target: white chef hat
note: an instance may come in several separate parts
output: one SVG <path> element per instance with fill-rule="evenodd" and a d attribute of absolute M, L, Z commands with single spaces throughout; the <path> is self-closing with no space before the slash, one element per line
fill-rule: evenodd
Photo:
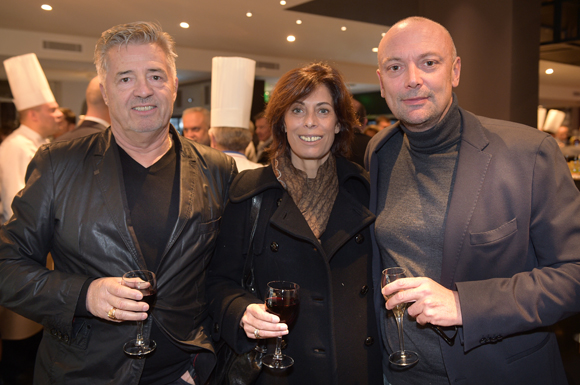
<path fill-rule="evenodd" d="M 4 65 L 14 100 L 15 105 L 17 110 L 20 111 L 47 103 L 54 102 L 55 98 L 50 88 L 45 75 L 35 54 L 32 53 L 23 55 L 12 57 L 4 61 Z"/>
<path fill-rule="evenodd" d="M 238 57 L 213 57 L 212 62 L 211 97 L 211 127 L 238 127 L 248 129 L 250 118 L 255 72 L 255 61 L 250 59 Z"/>

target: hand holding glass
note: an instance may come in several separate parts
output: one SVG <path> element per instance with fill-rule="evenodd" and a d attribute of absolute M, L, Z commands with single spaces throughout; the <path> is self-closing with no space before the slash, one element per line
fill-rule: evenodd
<path fill-rule="evenodd" d="M 265 302 L 267 310 L 280 318 L 280 322 L 290 325 L 294 320 L 297 315 L 299 300 L 299 287 L 296 283 L 285 281 L 272 281 L 267 284 L 266 298 Z M 294 361 L 291 357 L 281 354 L 281 348 L 282 336 L 277 336 L 275 353 L 264 356 L 262 360 L 263 364 L 270 368 L 279 369 L 287 368 L 293 365 Z"/>
<path fill-rule="evenodd" d="M 399 351 L 392 353 L 389 357 L 390 364 L 403 367 L 412 365 L 418 362 L 419 359 L 417 353 L 410 351 L 406 351 L 404 348 L 403 333 L 403 317 L 405 309 L 407 305 L 405 302 L 394 307 L 392 310 L 395 316 L 398 330 L 399 340 Z M 382 273 L 381 288 L 398 279 L 406 277 L 406 271 L 404 268 L 396 267 L 384 269 Z M 396 292 L 388 296 L 387 300 L 396 294 Z"/>
<path fill-rule="evenodd" d="M 123 285 L 140 291 L 143 295 L 142 301 L 148 303 L 149 307 L 148 314 L 149 316 L 156 299 L 157 290 L 156 283 L 156 277 L 153 272 L 146 270 L 135 270 L 127 272 L 123 276 Z M 124 350 L 126 354 L 133 356 L 144 356 L 154 351 L 156 347 L 155 341 L 143 338 L 143 321 L 137 321 L 138 325 L 138 331 L 137 338 L 129 341 L 124 346 Z"/>

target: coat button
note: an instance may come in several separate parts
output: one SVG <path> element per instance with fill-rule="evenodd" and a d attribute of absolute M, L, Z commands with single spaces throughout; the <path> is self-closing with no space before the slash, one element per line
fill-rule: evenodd
<path fill-rule="evenodd" d="M 270 246 L 271 251 L 273 252 L 277 252 L 279 248 L 279 246 L 276 242 L 272 242 Z"/>
<path fill-rule="evenodd" d="M 360 244 L 364 242 L 364 236 L 360 233 L 355 236 L 355 242 L 358 244 Z"/>
<path fill-rule="evenodd" d="M 374 344 L 374 339 L 371 337 L 367 337 L 365 340 L 365 344 L 366 346 L 370 346 Z"/>
<path fill-rule="evenodd" d="M 214 323 L 214 327 L 213 329 L 214 333 L 218 333 L 220 328 L 219 329 L 219 325 L 218 323 Z"/>
<path fill-rule="evenodd" d="M 69 337 L 68 335 L 64 335 L 64 338 L 63 339 L 65 343 L 68 343 L 69 341 Z"/>
<path fill-rule="evenodd" d="M 365 285 L 361 288 L 360 293 L 360 294 L 364 296 L 365 295 L 368 293 L 369 289 L 370 288 L 366 285 Z"/>
<path fill-rule="evenodd" d="M 278 199 L 276 203 L 278 207 L 280 206 L 282 202 L 282 198 L 281 198 L 279 199 Z"/>

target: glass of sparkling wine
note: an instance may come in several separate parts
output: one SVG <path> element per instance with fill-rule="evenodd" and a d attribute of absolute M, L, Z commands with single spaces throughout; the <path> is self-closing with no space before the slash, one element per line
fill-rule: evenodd
<path fill-rule="evenodd" d="M 403 315 L 408 304 L 404 303 L 398 305 L 392 309 L 396 320 L 398 330 L 399 342 L 399 351 L 392 353 L 389 357 L 390 364 L 403 367 L 412 365 L 418 362 L 419 358 L 417 353 L 410 351 L 404 349 L 403 330 Z M 398 279 L 406 277 L 406 269 L 399 267 L 393 267 L 383 270 L 382 274 L 381 287 L 383 287 L 392 282 Z M 387 300 L 397 293 L 393 293 L 385 299 Z"/>
<path fill-rule="evenodd" d="M 148 315 L 150 315 L 156 300 L 157 288 L 156 281 L 156 277 L 153 272 L 146 270 L 135 270 L 127 272 L 123 276 L 123 284 L 126 286 L 140 291 L 143 295 L 142 301 L 148 303 L 149 305 Z M 143 321 L 137 321 L 138 325 L 138 333 L 136 339 L 129 340 L 124 346 L 124 350 L 126 354 L 139 357 L 144 356 L 154 351 L 156 347 L 155 341 L 143 338 Z"/>

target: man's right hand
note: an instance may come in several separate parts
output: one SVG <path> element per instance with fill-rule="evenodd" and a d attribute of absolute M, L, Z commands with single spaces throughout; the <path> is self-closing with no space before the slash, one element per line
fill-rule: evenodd
<path fill-rule="evenodd" d="M 94 316 L 115 322 L 145 320 L 147 317 L 148 304 L 144 302 L 139 302 L 143 297 L 142 292 L 122 285 L 122 277 L 98 278 L 90 284 L 87 291 L 86 304 L 87 310 Z M 109 312 L 114 308 L 116 309 L 114 315 L 115 319 L 109 317 Z"/>

